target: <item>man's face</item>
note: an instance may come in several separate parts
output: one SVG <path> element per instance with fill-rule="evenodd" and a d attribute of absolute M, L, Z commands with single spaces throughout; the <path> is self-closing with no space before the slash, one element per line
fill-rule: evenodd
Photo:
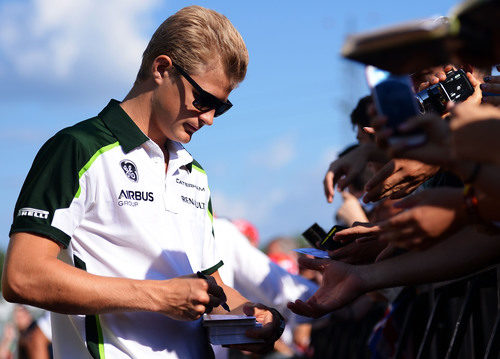
<path fill-rule="evenodd" d="M 170 69 L 169 76 L 160 81 L 158 86 L 154 92 L 153 99 L 153 118 L 155 129 L 160 132 L 158 135 L 177 142 L 186 143 L 190 141 L 193 134 L 205 125 L 212 125 L 214 117 L 215 110 L 211 110 L 203 112 L 194 107 L 193 102 L 198 94 L 195 88 L 182 76 L 177 73 L 174 69 Z M 218 65 L 199 72 L 199 74 L 189 74 L 194 81 L 203 89 L 223 101 L 227 100 L 230 93 L 230 82 L 223 70 L 222 66 Z"/>

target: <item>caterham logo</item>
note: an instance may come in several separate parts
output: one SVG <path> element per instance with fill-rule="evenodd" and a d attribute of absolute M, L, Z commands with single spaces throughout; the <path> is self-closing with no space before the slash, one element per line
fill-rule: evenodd
<path fill-rule="evenodd" d="M 120 164 L 125 174 L 130 180 L 134 182 L 138 182 L 138 174 L 136 165 L 131 161 L 129 160 L 124 160 L 120 162 Z"/>

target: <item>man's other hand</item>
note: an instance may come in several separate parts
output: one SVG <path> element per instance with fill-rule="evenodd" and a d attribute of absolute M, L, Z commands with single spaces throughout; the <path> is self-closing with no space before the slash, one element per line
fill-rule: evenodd
<path fill-rule="evenodd" d="M 228 345 L 228 347 L 244 351 L 260 354 L 264 354 L 273 350 L 274 344 L 281 336 L 283 332 L 285 323 L 283 318 L 276 309 L 268 307 L 259 303 L 246 303 L 243 308 L 244 313 L 248 316 L 255 316 L 257 321 L 262 324 L 262 328 L 251 329 L 246 332 L 246 335 L 251 338 L 264 340 L 264 343 L 246 344 L 242 344 Z"/>

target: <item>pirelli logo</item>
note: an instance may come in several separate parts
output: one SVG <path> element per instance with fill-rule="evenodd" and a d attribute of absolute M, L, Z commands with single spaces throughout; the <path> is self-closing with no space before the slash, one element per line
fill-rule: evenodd
<path fill-rule="evenodd" d="M 21 208 L 18 212 L 18 216 L 27 216 L 39 218 L 44 219 L 48 219 L 49 213 L 50 212 L 42 210 L 30 208 Z"/>

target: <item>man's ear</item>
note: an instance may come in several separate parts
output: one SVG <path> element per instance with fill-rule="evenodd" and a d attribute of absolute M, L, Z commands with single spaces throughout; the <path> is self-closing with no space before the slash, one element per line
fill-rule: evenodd
<path fill-rule="evenodd" d="M 166 55 L 160 55 L 154 59 L 151 68 L 153 80 L 159 85 L 165 78 L 169 76 L 168 70 L 172 67 L 172 61 L 170 57 Z"/>

